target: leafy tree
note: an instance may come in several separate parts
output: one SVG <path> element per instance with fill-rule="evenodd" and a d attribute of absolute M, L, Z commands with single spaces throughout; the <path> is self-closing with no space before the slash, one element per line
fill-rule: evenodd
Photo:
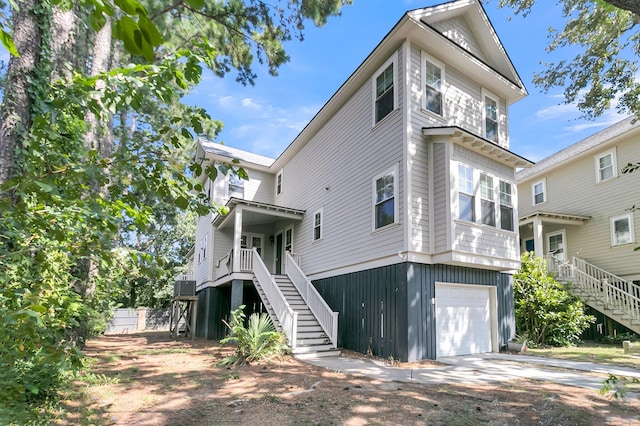
<path fill-rule="evenodd" d="M 516 325 L 517 332 L 533 344 L 547 344 L 555 346 L 567 346 L 577 341 L 580 335 L 596 318 L 585 314 L 582 302 L 571 295 L 564 287 L 548 274 L 546 262 L 540 258 L 536 258 L 532 252 L 522 254 L 522 264 L 519 273 L 514 276 L 514 294 Z"/>
<path fill-rule="evenodd" d="M 562 13 L 566 21 L 563 29 L 549 28 L 550 41 L 546 51 L 551 52 L 570 47 L 577 49 L 578 53 L 572 58 L 560 60 L 556 62 L 544 63 L 545 69 L 534 76 L 534 83 L 546 91 L 557 86 L 564 89 L 564 103 L 575 103 L 586 118 L 595 118 L 611 107 L 615 98 L 619 102 L 616 107 L 620 113 L 628 112 L 640 117 L 640 81 L 636 78 L 640 48 L 640 34 L 637 27 L 640 22 L 640 2 L 633 0 L 561 0 Z M 545 7 L 547 3 L 534 0 L 498 0 L 501 7 L 507 6 L 513 8 L 514 12 L 526 16 L 538 2 L 539 7 Z"/>

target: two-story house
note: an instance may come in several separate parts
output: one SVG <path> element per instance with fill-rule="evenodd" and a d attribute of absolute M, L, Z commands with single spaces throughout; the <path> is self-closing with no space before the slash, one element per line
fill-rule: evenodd
<path fill-rule="evenodd" d="M 528 94 L 478 0 L 460 0 L 407 12 L 279 157 L 274 160 L 207 142 L 200 143 L 197 156 L 219 163 L 236 157 L 250 176 L 247 182 L 225 175 L 203 185 L 213 199 L 226 204 L 229 214 L 199 218 L 193 268 L 199 290 L 198 335 L 220 339 L 225 331 L 220 319 L 242 303 L 255 310 L 264 305 L 287 334 L 295 352 L 304 353 L 313 344 L 344 348 L 402 360 L 416 360 L 451 355 L 496 351 L 515 335 L 511 273 L 520 267 L 515 170 L 532 164 L 509 150 L 508 107 Z"/>
<path fill-rule="evenodd" d="M 640 202 L 640 172 L 622 174 L 622 170 L 627 164 L 640 162 L 640 122 L 634 122 L 634 117 L 629 117 L 540 161 L 532 167 L 517 173 L 520 216 L 521 251 L 534 251 L 537 257 L 547 257 L 551 269 L 562 279 L 571 282 L 573 291 L 594 309 L 640 333 L 640 252 L 633 249 L 640 245 L 637 235 L 640 228 L 640 215 L 631 208 Z M 611 326 L 598 328 L 601 334 L 609 334 Z M 598 324 L 608 325 L 600 317 Z"/>

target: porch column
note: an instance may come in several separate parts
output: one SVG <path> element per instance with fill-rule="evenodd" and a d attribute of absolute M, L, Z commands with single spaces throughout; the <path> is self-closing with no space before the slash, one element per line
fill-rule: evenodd
<path fill-rule="evenodd" d="M 235 209 L 234 226 L 233 253 L 232 268 L 232 272 L 239 272 L 240 261 L 241 255 L 240 256 L 241 246 L 242 222 L 242 207 L 237 205 Z"/>
<path fill-rule="evenodd" d="M 535 217 L 533 220 L 534 249 L 535 258 L 543 258 L 544 254 L 543 237 L 542 238 L 543 230 L 543 226 L 542 221 L 540 217 Z"/>
<path fill-rule="evenodd" d="M 243 280 L 232 280 L 231 295 L 231 311 L 236 310 L 239 306 L 243 304 Z"/>

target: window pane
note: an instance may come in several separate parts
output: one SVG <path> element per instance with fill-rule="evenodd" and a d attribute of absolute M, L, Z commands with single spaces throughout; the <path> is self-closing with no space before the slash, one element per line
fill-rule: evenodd
<path fill-rule="evenodd" d="M 425 67 L 425 108 L 439 115 L 442 115 L 442 90 L 441 69 L 434 64 L 426 60 Z"/>
<path fill-rule="evenodd" d="M 511 184 L 509 183 L 500 181 L 500 204 L 503 205 L 508 206 L 512 206 L 512 191 Z"/>
<path fill-rule="evenodd" d="M 441 92 L 435 90 L 427 86 L 425 90 L 425 107 L 426 109 L 439 115 L 442 115 L 442 96 Z"/>
<path fill-rule="evenodd" d="M 543 183 L 539 183 L 534 186 L 534 203 L 537 204 L 544 202 L 544 188 Z"/>
<path fill-rule="evenodd" d="M 378 228 L 394 223 L 394 199 L 392 198 L 380 203 L 378 203 L 375 207 L 376 216 L 375 221 L 375 227 Z"/>
<path fill-rule="evenodd" d="M 500 208 L 500 219 L 501 223 L 500 228 L 505 230 L 514 231 L 513 209 L 512 207 L 501 205 Z"/>
<path fill-rule="evenodd" d="M 608 154 L 604 156 L 599 158 L 599 167 L 600 181 L 605 180 L 611 178 L 614 174 L 614 170 L 612 160 L 612 154 Z"/>
<path fill-rule="evenodd" d="M 628 218 L 618 220 L 614 221 L 614 240 L 615 244 L 625 244 L 631 242 L 630 226 Z"/>
<path fill-rule="evenodd" d="M 459 196 L 459 219 L 471 222 L 475 221 L 474 211 L 473 207 L 474 203 L 474 196 L 468 194 L 460 193 Z"/>
<path fill-rule="evenodd" d="M 494 200 L 493 178 L 487 175 L 481 174 L 480 179 L 480 183 L 481 197 L 490 200 Z"/>
<path fill-rule="evenodd" d="M 497 103 L 492 99 L 488 97 L 485 97 L 485 137 L 492 141 L 497 141 L 497 132 L 498 128 L 497 123 Z"/>
<path fill-rule="evenodd" d="M 459 164 L 459 191 L 468 193 L 469 194 L 474 194 L 473 175 L 473 169 Z"/>
<path fill-rule="evenodd" d="M 482 199 L 481 202 L 481 223 L 485 225 L 495 226 L 495 202 Z"/>
<path fill-rule="evenodd" d="M 390 64 L 376 79 L 376 93 L 375 116 L 375 121 L 378 122 L 392 111 L 394 107 L 393 75 L 393 64 Z"/>

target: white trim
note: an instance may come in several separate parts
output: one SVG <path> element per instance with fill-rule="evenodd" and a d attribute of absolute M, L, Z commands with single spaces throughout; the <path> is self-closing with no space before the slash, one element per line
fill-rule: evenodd
<path fill-rule="evenodd" d="M 284 188 L 283 187 L 284 182 L 283 173 L 283 169 L 281 169 L 276 173 L 275 178 L 275 182 L 274 186 L 275 196 L 277 197 L 282 194 Z"/>
<path fill-rule="evenodd" d="M 372 96 L 372 103 L 371 107 L 372 115 L 372 127 L 374 127 L 398 109 L 398 54 L 395 50 L 394 53 L 387 59 L 383 65 L 378 68 L 371 78 Z M 384 117 L 376 121 L 376 107 L 377 95 L 376 91 L 377 87 L 377 79 L 381 73 L 385 71 L 390 65 L 392 65 L 393 77 L 393 109 Z"/>
<path fill-rule="evenodd" d="M 607 151 L 594 156 L 595 169 L 596 177 L 596 183 L 600 183 L 605 182 L 618 177 L 617 164 L 616 148 L 614 147 Z M 612 176 L 602 180 L 600 172 L 601 171 L 600 164 L 600 159 L 607 156 L 611 155 Z"/>
<path fill-rule="evenodd" d="M 554 236 L 560 235 L 562 236 L 563 252 L 563 257 L 562 261 L 568 261 L 568 247 L 566 233 L 566 229 L 561 229 L 556 231 L 545 234 L 546 249 L 545 254 L 550 256 L 555 254 L 550 253 L 550 249 L 551 245 L 550 242 L 550 238 Z"/>
<path fill-rule="evenodd" d="M 372 180 L 372 232 L 376 232 L 390 227 L 399 224 L 399 167 L 397 163 L 392 166 L 393 167 L 387 169 L 375 176 Z M 377 187 L 376 185 L 378 180 L 389 175 L 393 175 L 393 189 L 394 193 L 393 197 L 394 205 L 394 215 L 393 222 L 389 224 L 380 227 L 376 227 L 376 215 L 377 195 Z"/>
<path fill-rule="evenodd" d="M 482 101 L 481 99 L 482 111 L 482 134 L 485 139 L 490 140 L 487 136 L 486 119 L 487 121 L 486 110 L 486 98 L 490 99 L 496 103 L 496 139 L 492 141 L 499 145 L 500 143 L 500 106 L 499 97 L 482 87 L 481 91 Z"/>
<path fill-rule="evenodd" d="M 318 241 L 323 239 L 324 235 L 324 224 L 323 226 L 324 219 L 323 208 L 320 208 L 313 213 L 312 218 L 312 240 L 313 242 Z M 320 215 L 320 221 L 319 225 L 316 225 L 316 221 L 315 220 L 317 215 Z M 320 231 L 320 235 L 317 239 L 315 231 L 317 227 L 318 227 Z"/>
<path fill-rule="evenodd" d="M 532 206 L 534 206 L 546 203 L 548 198 L 547 195 L 547 191 L 546 178 L 542 178 L 544 179 L 536 181 L 531 184 L 532 204 Z M 540 184 L 542 184 L 542 190 L 543 200 L 537 204 L 535 199 L 536 198 L 535 187 Z"/>
<path fill-rule="evenodd" d="M 611 217 L 610 221 L 610 225 L 611 245 L 613 247 L 636 243 L 635 242 L 635 237 L 633 216 L 632 212 L 628 213 L 612 217 Z M 630 240 L 626 242 L 617 242 L 615 234 L 615 222 L 619 221 L 625 219 L 627 220 L 629 227 Z"/>
<path fill-rule="evenodd" d="M 444 119 L 446 115 L 445 100 L 446 79 L 444 63 L 436 59 L 424 51 L 421 51 L 421 86 L 420 91 L 421 109 L 428 114 L 431 114 L 440 119 Z M 440 78 L 441 83 L 440 87 L 441 101 L 441 114 L 439 114 L 426 108 L 426 65 L 427 61 L 438 67 L 441 73 Z"/>

